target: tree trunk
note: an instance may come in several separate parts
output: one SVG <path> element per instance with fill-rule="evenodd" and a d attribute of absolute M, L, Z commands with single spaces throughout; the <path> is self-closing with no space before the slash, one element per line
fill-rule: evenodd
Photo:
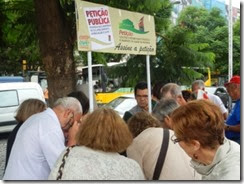
<path fill-rule="evenodd" d="M 59 0 L 35 0 L 35 8 L 37 25 L 39 42 L 42 60 L 47 75 L 47 79 L 49 96 L 49 104 L 51 107 L 56 99 L 60 97 L 67 96 L 67 94 L 74 90 L 76 82 L 75 77 L 75 64 L 73 56 L 73 50 L 72 27 L 68 23 L 63 13 L 60 5 Z"/>

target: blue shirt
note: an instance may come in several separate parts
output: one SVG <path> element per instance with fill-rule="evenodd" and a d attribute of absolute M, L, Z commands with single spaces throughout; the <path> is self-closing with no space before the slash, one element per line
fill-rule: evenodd
<path fill-rule="evenodd" d="M 226 124 L 231 126 L 240 124 L 240 100 L 241 99 L 237 100 L 235 105 L 227 119 Z M 226 131 L 225 134 L 227 138 L 232 139 L 236 139 L 240 138 L 240 132 Z"/>

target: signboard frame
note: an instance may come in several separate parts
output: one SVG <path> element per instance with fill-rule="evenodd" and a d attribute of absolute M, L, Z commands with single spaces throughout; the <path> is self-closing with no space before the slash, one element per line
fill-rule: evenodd
<path fill-rule="evenodd" d="M 75 0 L 76 25 L 77 31 L 77 38 L 78 50 L 87 52 L 88 62 L 88 72 L 89 94 L 89 98 L 90 112 L 94 111 L 93 100 L 92 71 L 92 52 L 127 54 L 146 55 L 147 76 L 148 94 L 148 110 L 151 114 L 152 108 L 151 103 L 151 90 L 150 67 L 150 55 L 156 55 L 156 39 L 154 17 L 149 15 L 113 8 L 105 5 L 92 3 L 79 0 Z"/>

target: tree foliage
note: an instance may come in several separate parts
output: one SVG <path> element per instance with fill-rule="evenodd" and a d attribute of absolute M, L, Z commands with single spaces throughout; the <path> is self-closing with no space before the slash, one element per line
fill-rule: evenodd
<path fill-rule="evenodd" d="M 156 24 L 156 30 L 160 30 L 157 34 L 158 41 L 157 44 L 157 53 L 155 57 L 151 57 L 151 76 L 152 84 L 159 80 L 166 83 L 169 82 L 175 82 L 181 84 L 190 84 L 193 79 L 199 78 L 203 75 L 192 68 L 194 67 L 213 67 L 213 63 L 215 59 L 215 54 L 211 51 L 209 43 L 205 40 L 199 40 L 198 36 L 195 33 L 196 28 L 196 24 L 192 24 L 191 19 L 196 16 L 206 16 L 207 12 L 204 10 L 202 10 L 202 14 L 199 15 L 192 11 L 192 16 L 191 14 L 186 16 L 186 20 L 183 21 L 179 19 L 177 25 L 167 25 L 167 29 L 162 29 L 161 25 Z M 126 66 L 121 67 L 115 70 L 112 76 L 123 77 L 124 85 L 128 86 L 132 86 L 140 80 L 146 80 L 146 61 L 145 56 L 132 56 Z M 203 31 L 204 30 L 204 26 L 202 26 Z M 168 20 L 170 17 L 168 14 Z M 201 22 L 198 23 L 200 26 Z M 169 10 L 171 11 L 171 6 Z M 200 19 L 195 19 L 198 21 Z"/>
<path fill-rule="evenodd" d="M 67 89 L 63 86 L 53 89 L 56 92 L 51 93 L 54 99 L 65 94 L 73 88 L 75 81 L 74 73 L 75 71 L 74 62 L 81 62 L 86 66 L 87 58 L 86 52 L 78 52 L 76 48 L 75 8 L 73 0 L 55 0 L 55 2 L 45 1 L 48 5 L 44 6 L 42 1 L 38 6 L 42 6 L 44 12 L 51 16 L 45 18 L 45 14 L 38 18 L 43 18 L 42 22 L 34 17 L 37 10 L 33 0 L 9 0 L 7 1 L 0 1 L 0 72 L 3 74 L 18 74 L 22 71 L 21 62 L 23 59 L 27 60 L 30 69 L 41 65 L 46 70 L 48 77 L 52 79 L 52 84 L 59 84 L 56 80 L 60 81 L 65 80 L 65 84 L 72 84 Z M 157 40 L 157 52 L 156 56 L 151 56 L 150 60 L 151 68 L 151 78 L 153 83 L 158 80 L 166 82 L 188 83 L 201 75 L 190 67 L 211 67 L 215 70 L 219 71 L 223 74 L 227 74 L 228 68 L 228 31 L 227 22 L 225 18 L 221 16 L 220 10 L 214 8 L 210 12 L 205 9 L 190 6 L 183 10 L 177 21 L 177 25 L 172 25 L 170 19 L 172 8 L 172 3 L 168 0 L 159 0 L 155 1 L 149 0 L 113 0 L 109 1 L 103 0 L 90 0 L 89 2 L 104 4 L 113 7 L 152 15 L 155 19 L 155 25 Z M 119 77 L 123 82 L 123 86 L 132 86 L 140 80 L 146 80 L 146 57 L 131 55 L 127 64 L 109 73 L 113 77 Z M 234 74 L 240 74 L 240 20 L 238 20 L 234 26 L 233 49 Z M 119 61 L 125 55 L 121 54 L 106 54 L 93 52 L 93 64 L 100 63 L 105 64 L 112 61 Z M 56 15 L 58 15 L 60 23 L 59 29 L 54 28 Z M 49 32 L 49 37 L 43 43 L 43 35 Z M 56 45 L 50 46 L 50 44 L 55 42 L 51 35 L 56 38 Z M 64 51 L 58 49 L 57 43 L 62 47 Z M 50 25 L 44 34 L 46 24 Z M 39 42 L 41 46 L 42 57 L 40 55 Z M 71 68 L 67 70 L 67 62 Z M 45 59 L 50 55 L 49 62 Z M 51 12 L 58 12 L 55 16 Z M 62 35 L 58 39 L 56 35 Z M 53 28 L 56 31 L 50 32 Z M 73 58 L 72 53 L 76 53 Z"/>
<path fill-rule="evenodd" d="M 214 53 L 216 57 L 215 58 L 215 62 L 212 69 L 215 71 L 219 71 L 222 75 L 228 75 L 228 30 L 227 19 L 221 15 L 221 11 L 215 7 L 209 11 L 206 9 L 189 6 L 183 10 L 178 20 L 178 22 L 184 25 L 188 28 L 192 30 L 196 36 L 197 42 L 204 42 L 209 44 L 208 50 Z M 240 74 L 240 20 L 237 20 L 233 28 L 234 29 L 233 34 L 233 74 Z"/>
<path fill-rule="evenodd" d="M 240 43 L 241 37 L 240 39 L 241 34 L 240 29 L 240 17 L 235 23 L 233 27 L 233 74 L 236 75 L 240 75 L 240 65 L 241 61 L 240 48 Z"/>
<path fill-rule="evenodd" d="M 22 70 L 22 60 L 27 60 L 27 70 L 36 70 L 39 65 L 40 67 L 42 63 L 41 63 L 35 25 L 36 25 L 34 17 L 34 10 L 33 1 L 15 0 L 10 0 L 8 1 L 1 1 L 0 6 L 1 34 L 0 61 L 0 73 L 5 75 L 16 74 L 14 75 L 21 74 Z"/>

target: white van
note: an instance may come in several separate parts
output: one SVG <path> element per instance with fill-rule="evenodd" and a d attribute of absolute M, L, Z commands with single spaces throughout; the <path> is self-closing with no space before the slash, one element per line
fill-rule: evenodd
<path fill-rule="evenodd" d="M 15 120 L 14 116 L 16 115 L 16 111 L 20 104 L 25 100 L 31 98 L 36 98 L 42 100 L 44 103 L 45 101 L 44 95 L 42 89 L 38 83 L 32 82 L 13 82 L 9 83 L 0 83 L 0 133 L 6 132 L 10 132 L 15 127 L 17 122 Z"/>

